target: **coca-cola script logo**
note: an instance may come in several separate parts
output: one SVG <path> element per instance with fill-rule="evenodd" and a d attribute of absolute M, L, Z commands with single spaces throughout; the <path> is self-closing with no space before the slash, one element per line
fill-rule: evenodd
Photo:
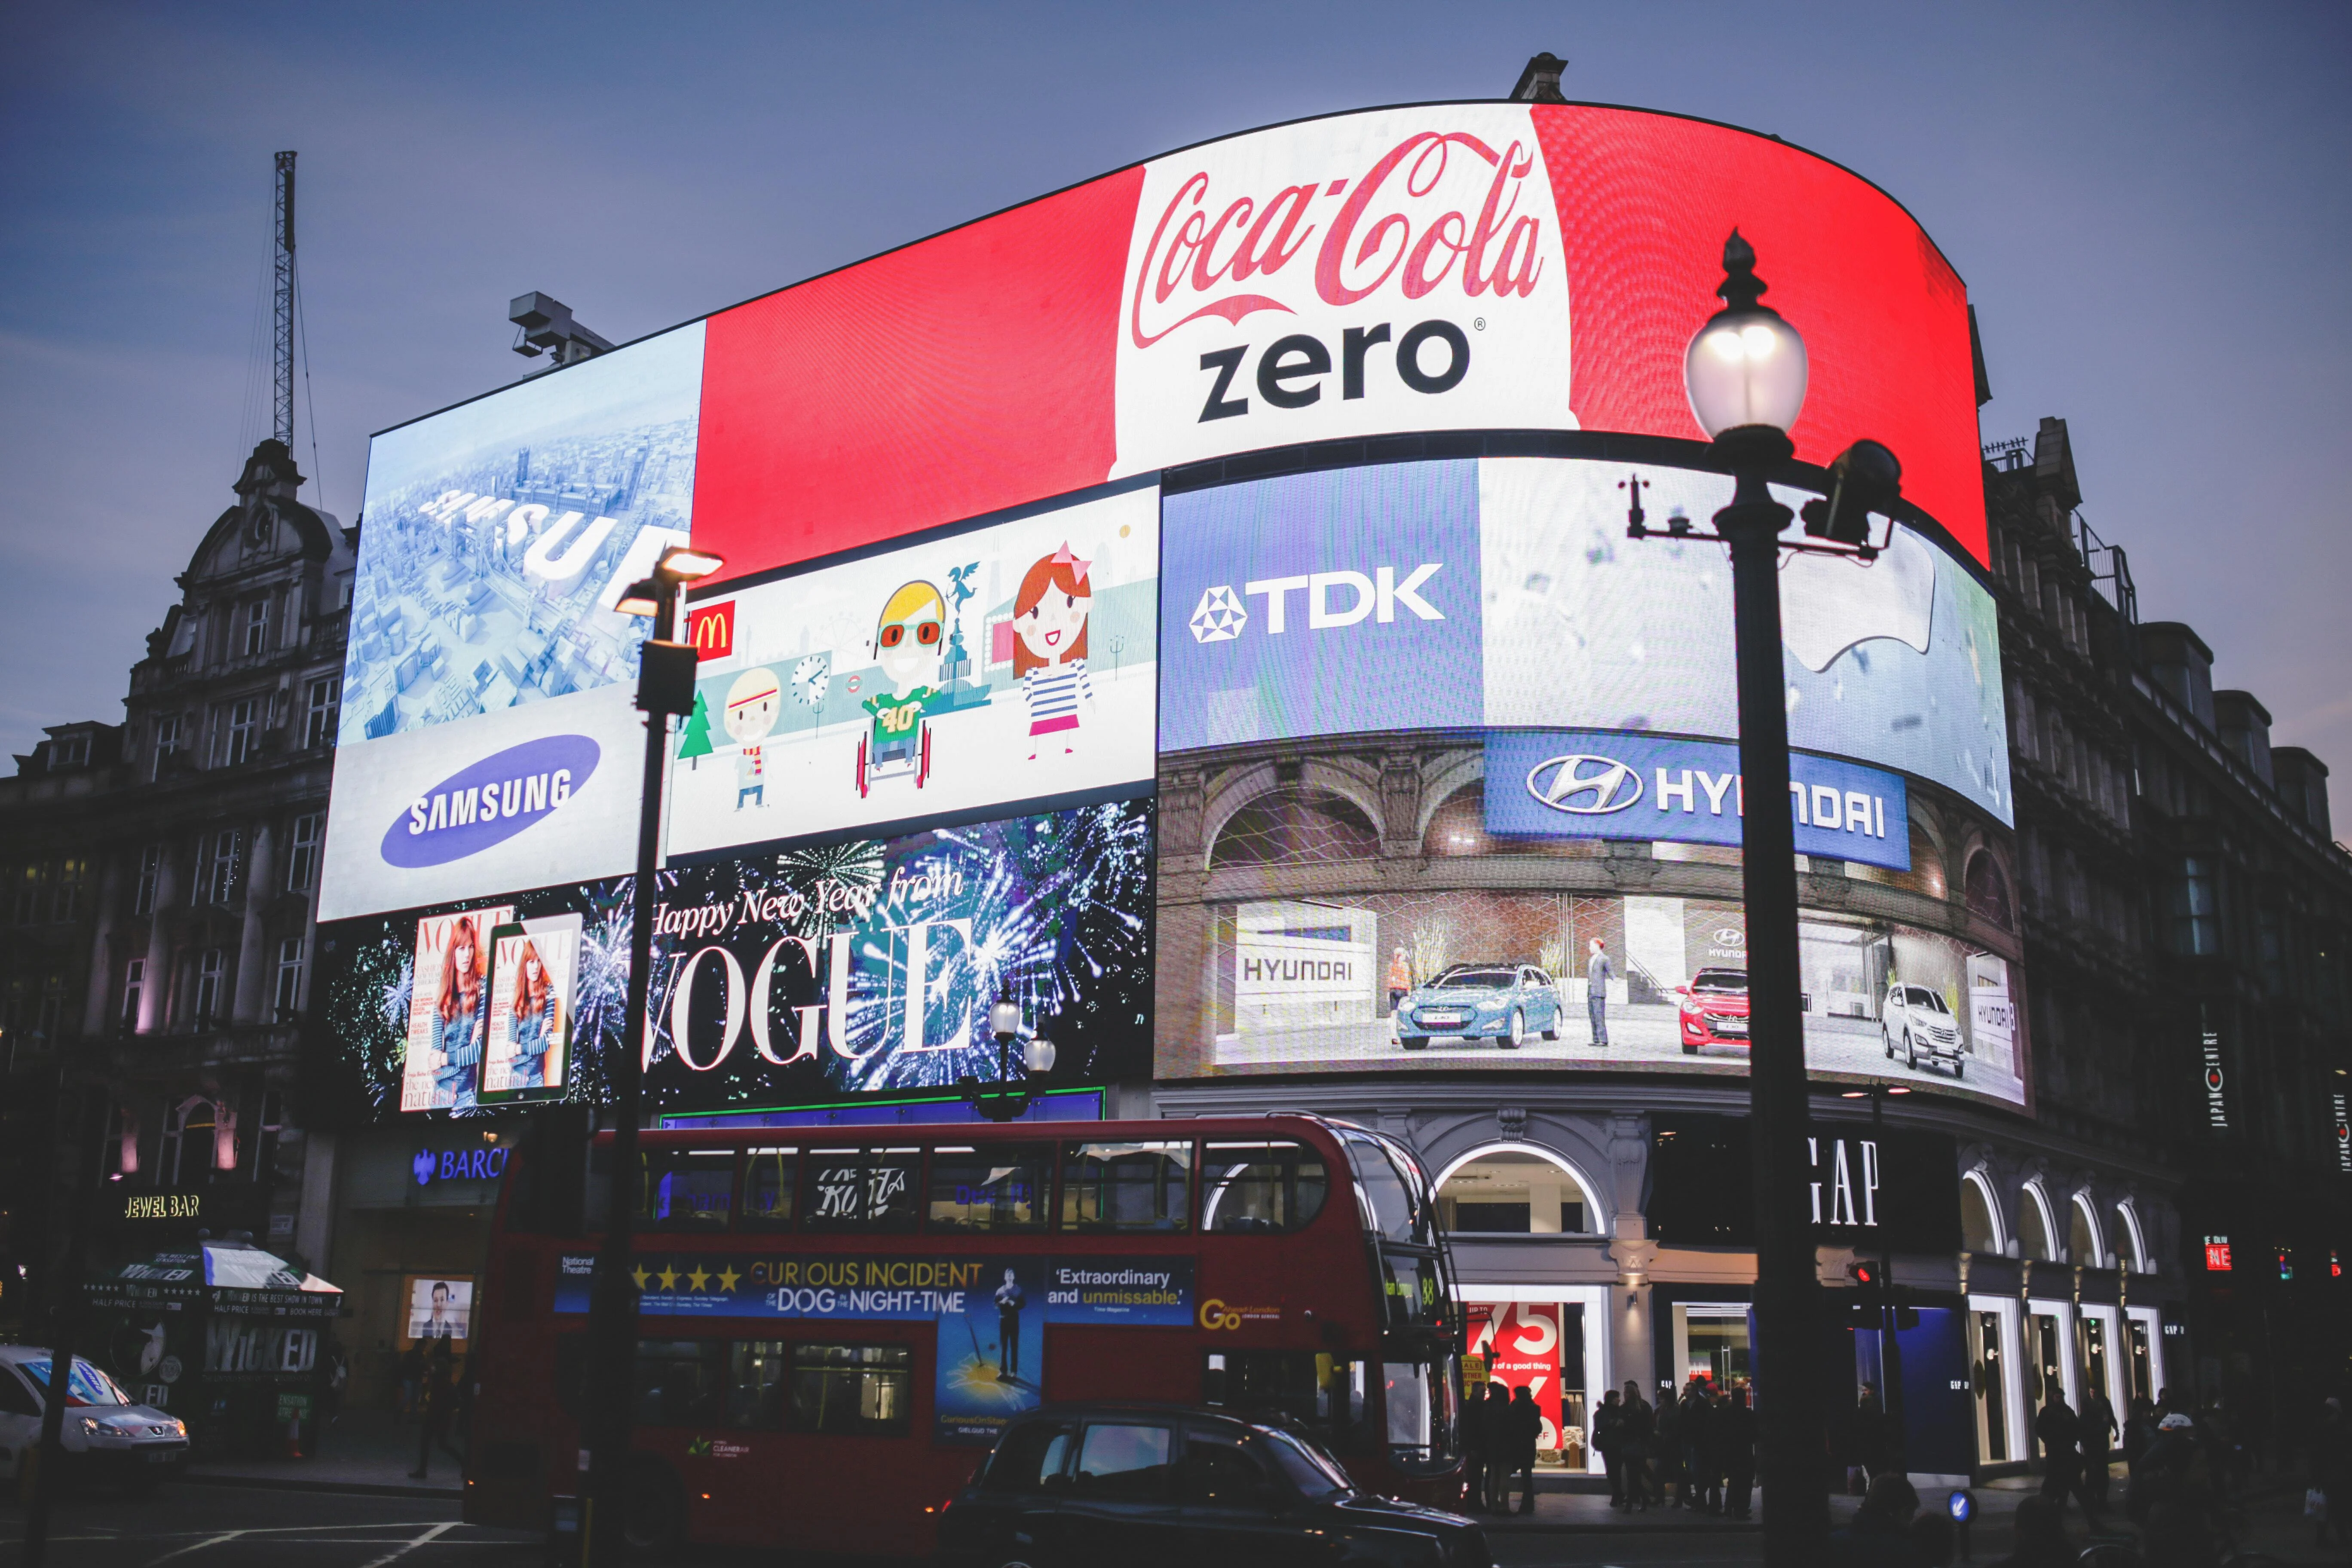
<path fill-rule="evenodd" d="M 1339 308 L 1365 300 L 1394 281 L 1404 299 L 1416 301 L 1450 286 L 1467 299 L 1531 297 L 1544 276 L 1539 212 L 1549 207 L 1528 185 L 1537 163 L 1532 145 L 1515 140 L 1498 147 L 1467 132 L 1423 131 L 1401 139 L 1360 174 L 1228 196 L 1202 169 L 1182 182 L 1158 217 L 1134 280 L 1128 325 L 1134 348 L 1148 348 L 1187 322 L 1214 317 L 1234 324 L 1259 311 L 1294 313 L 1306 286 L 1325 304 Z"/>

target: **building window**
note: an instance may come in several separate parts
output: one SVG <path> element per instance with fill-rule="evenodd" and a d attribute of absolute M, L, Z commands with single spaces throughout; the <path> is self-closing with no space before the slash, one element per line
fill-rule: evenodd
<path fill-rule="evenodd" d="M 161 778 L 164 774 L 170 760 L 179 754 L 183 745 L 183 724 L 180 717 L 175 715 L 156 719 L 154 730 L 154 742 L 152 778 Z"/>
<path fill-rule="evenodd" d="M 2209 857 L 2184 857 L 2179 873 L 2173 882 L 2169 896 L 2170 934 L 2173 950 L 2181 955 L 2202 956 L 2217 954 L 2221 951 L 2218 890 L 2218 867 Z"/>
<path fill-rule="evenodd" d="M 269 604 L 266 598 L 247 605 L 243 616 L 242 650 L 246 656 L 254 656 L 265 652 Z"/>
<path fill-rule="evenodd" d="M 1974 1175 L 1963 1178 L 1961 1194 L 1962 1242 L 1964 1248 L 1974 1253 L 1997 1256 L 2004 1252 L 1995 1208 L 1982 1182 Z"/>
<path fill-rule="evenodd" d="M 278 1141 L 283 1130 L 283 1096 L 277 1090 L 264 1091 L 261 1099 L 260 1118 L 253 1142 L 253 1177 L 257 1182 L 270 1183 L 276 1179 L 276 1158 Z"/>
<path fill-rule="evenodd" d="M 203 1185 L 210 1180 L 215 1163 L 219 1111 L 214 1101 L 194 1096 L 174 1109 L 167 1121 L 159 1164 L 160 1185 L 183 1188 Z"/>
<path fill-rule="evenodd" d="M 306 891 L 312 886 L 320 841 L 322 817 L 316 813 L 303 815 L 294 818 L 288 866 L 287 890 L 296 892 Z"/>
<path fill-rule="evenodd" d="M 225 970 L 225 956 L 222 949 L 205 949 L 198 955 L 194 999 L 194 1026 L 200 1030 L 210 1028 L 219 1016 Z"/>
<path fill-rule="evenodd" d="M 1439 1184 L 1439 1214 L 1446 1229 L 1459 1234 L 1592 1234 L 1600 1220 L 1580 1179 L 1559 1161 L 1528 1149 L 1513 1147 L 1484 1151 L 1447 1173 Z"/>
<path fill-rule="evenodd" d="M 232 766 L 241 764 L 253 757 L 257 735 L 259 703 L 256 698 L 238 699 L 228 706 L 226 727 L 220 731 L 221 739 L 217 758 L 218 763 Z"/>
<path fill-rule="evenodd" d="M 58 1040 L 63 1019 L 65 998 L 65 974 L 63 969 L 52 969 L 44 975 L 35 1026 L 41 1037 L 52 1044 Z"/>
<path fill-rule="evenodd" d="M 1358 805 L 1336 793 L 1309 787 L 1291 787 L 1252 801 L 1234 813 L 1218 835 L 1210 858 L 1213 869 L 1234 866 L 1300 865 L 1377 859 L 1380 849 L 1379 830 Z"/>
<path fill-rule="evenodd" d="M 1997 861 L 1989 852 L 1979 850 L 1969 858 L 1965 876 L 1965 901 L 1971 913 L 2003 930 L 2013 929 L 2013 916 L 2007 879 Z"/>
<path fill-rule="evenodd" d="M 74 767 L 88 763 L 90 752 L 90 737 L 86 731 L 55 740 L 51 743 L 51 767 Z"/>
<path fill-rule="evenodd" d="M 133 958 L 126 966 L 121 1014 L 121 1029 L 124 1034 L 136 1033 L 139 1026 L 145 981 L 145 960 Z"/>
<path fill-rule="evenodd" d="M 40 863 L 27 861 L 14 879 L 15 891 L 11 912 L 13 922 L 21 925 L 33 923 L 38 920 L 43 902 L 43 894 L 46 883 L 45 869 Z"/>
<path fill-rule="evenodd" d="M 313 680 L 309 687 L 304 745 L 314 749 L 333 743 L 339 710 L 341 680 L 338 676 Z"/>
<path fill-rule="evenodd" d="M 276 1016 L 280 1023 L 291 1019 L 298 1011 L 303 968 L 303 938 L 297 936 L 284 939 L 279 944 L 274 998 Z"/>
<path fill-rule="evenodd" d="M 141 852 L 140 868 L 134 895 L 134 915 L 152 915 L 156 904 L 163 847 L 161 844 L 145 846 Z"/>
<path fill-rule="evenodd" d="M 89 864 L 85 858 L 68 857 L 59 861 L 51 896 L 50 920 L 59 922 L 71 921 L 78 917 Z"/>
<path fill-rule="evenodd" d="M 224 829 L 210 837 L 210 857 L 205 856 L 206 839 L 199 837 L 197 858 L 199 874 L 191 900 L 194 905 L 227 905 L 237 890 L 242 845 L 240 832 Z"/>

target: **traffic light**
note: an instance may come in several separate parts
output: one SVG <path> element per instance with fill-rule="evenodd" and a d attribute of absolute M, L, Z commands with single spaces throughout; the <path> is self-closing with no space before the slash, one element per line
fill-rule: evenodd
<path fill-rule="evenodd" d="M 1847 1272 L 1854 1287 L 1847 1295 L 1847 1321 L 1849 1327 L 1875 1330 L 1882 1326 L 1885 1298 L 1878 1266 L 1873 1262 L 1856 1261 L 1847 1265 Z"/>

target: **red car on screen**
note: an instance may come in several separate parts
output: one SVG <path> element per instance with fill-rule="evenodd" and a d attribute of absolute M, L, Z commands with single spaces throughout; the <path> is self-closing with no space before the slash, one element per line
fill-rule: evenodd
<path fill-rule="evenodd" d="M 1749 1044 L 1748 973 L 1743 970 L 1722 968 L 1701 969 L 1687 984 L 1673 988 L 1677 1000 L 1680 1036 L 1683 1054 L 1697 1054 L 1704 1046 L 1727 1046 L 1746 1048 Z"/>

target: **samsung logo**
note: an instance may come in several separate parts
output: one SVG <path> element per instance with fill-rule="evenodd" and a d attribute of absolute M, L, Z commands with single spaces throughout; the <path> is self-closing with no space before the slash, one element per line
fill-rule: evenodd
<path fill-rule="evenodd" d="M 589 737 L 572 734 L 551 736 L 523 743 L 484 759 L 418 795 L 385 832 L 379 853 L 386 864 L 403 869 L 444 865 L 487 849 L 516 835 L 561 808 L 592 775 L 600 759 L 600 747 Z"/>

